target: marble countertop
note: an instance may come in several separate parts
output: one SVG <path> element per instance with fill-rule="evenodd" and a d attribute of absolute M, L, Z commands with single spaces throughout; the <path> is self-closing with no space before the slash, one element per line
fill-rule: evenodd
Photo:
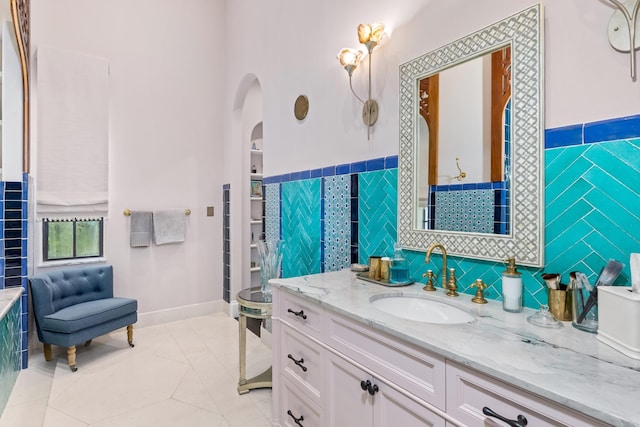
<path fill-rule="evenodd" d="M 441 288 L 436 292 L 424 292 L 422 282 L 402 287 L 387 287 L 358 279 L 347 269 L 341 271 L 283 279 L 271 279 L 271 283 L 287 292 L 318 304 L 328 309 L 387 333 L 484 373 L 615 426 L 640 426 L 640 376 L 640 361 L 628 357 L 596 339 L 596 335 L 578 330 L 566 321 L 561 329 L 546 329 L 529 324 L 526 319 L 536 311 L 525 308 L 522 313 L 506 313 L 499 301 L 490 301 L 482 305 L 471 302 L 472 295 L 462 294 L 456 298 L 446 297 Z M 387 293 L 415 295 L 448 303 L 468 311 L 477 319 L 470 323 L 454 325 L 443 325 L 404 320 L 381 311 L 372 306 L 369 301 L 372 296 Z"/>
<path fill-rule="evenodd" d="M 2 319 L 13 305 L 15 301 L 19 299 L 22 294 L 23 289 L 21 288 L 12 288 L 0 289 L 0 319 Z"/>

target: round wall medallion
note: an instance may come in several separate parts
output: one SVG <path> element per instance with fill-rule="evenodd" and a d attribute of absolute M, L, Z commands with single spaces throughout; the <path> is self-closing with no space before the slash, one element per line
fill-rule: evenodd
<path fill-rule="evenodd" d="M 303 120 L 306 116 L 308 112 L 309 107 L 309 103 L 308 99 L 305 95 L 301 95 L 297 97 L 294 106 L 294 114 L 297 120 Z"/>

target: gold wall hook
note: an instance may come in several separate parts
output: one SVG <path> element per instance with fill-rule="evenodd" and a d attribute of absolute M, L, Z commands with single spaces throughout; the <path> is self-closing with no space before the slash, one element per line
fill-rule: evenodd
<path fill-rule="evenodd" d="M 460 169 L 459 162 L 460 158 L 458 157 L 456 157 L 456 165 L 459 171 L 459 175 L 455 177 L 453 177 L 459 181 L 460 181 L 465 178 L 467 174 Z"/>

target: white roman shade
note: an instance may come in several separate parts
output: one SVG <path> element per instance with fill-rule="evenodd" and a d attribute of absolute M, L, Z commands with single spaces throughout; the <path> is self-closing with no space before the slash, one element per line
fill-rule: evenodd
<path fill-rule="evenodd" d="M 39 47 L 37 54 L 37 151 L 36 212 L 38 217 L 92 215 L 106 215 L 108 207 L 108 125 L 109 120 L 108 97 L 109 63 L 104 59 L 46 47 Z"/>

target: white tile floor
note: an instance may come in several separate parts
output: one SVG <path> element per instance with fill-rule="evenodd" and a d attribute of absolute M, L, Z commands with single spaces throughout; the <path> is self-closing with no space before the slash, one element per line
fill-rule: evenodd
<path fill-rule="evenodd" d="M 72 373 L 68 367 L 65 348 L 53 346 L 54 360 L 46 363 L 41 348 L 30 355 L 29 369 L 21 371 L 0 421 L 0 427 L 104 427 L 108 426 L 235 427 L 261 427 L 270 425 L 271 403 L 271 389 L 260 389 L 241 396 L 237 394 L 238 368 L 238 322 L 222 313 L 165 324 L 134 329 L 134 348 L 129 348 L 124 330 L 95 339 L 89 347 L 78 346 L 77 357 L 78 372 Z M 260 373 L 271 364 L 271 350 L 249 331 L 247 337 L 247 378 Z"/>

